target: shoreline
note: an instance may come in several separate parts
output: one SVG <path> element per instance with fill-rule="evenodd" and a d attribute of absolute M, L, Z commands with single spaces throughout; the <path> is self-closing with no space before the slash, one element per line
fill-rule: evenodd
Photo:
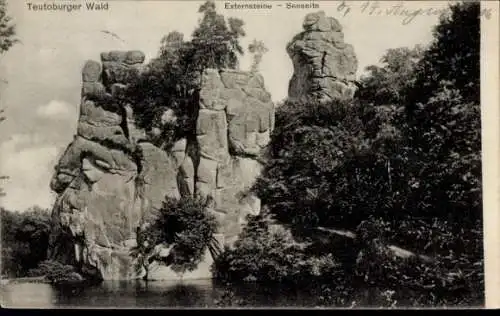
<path fill-rule="evenodd" d="M 14 283 L 37 283 L 50 284 L 50 281 L 48 280 L 43 276 L 38 276 L 40 277 L 30 277 L 10 278 L 3 278 L 3 276 L 0 280 L 1 285 L 13 284 Z"/>

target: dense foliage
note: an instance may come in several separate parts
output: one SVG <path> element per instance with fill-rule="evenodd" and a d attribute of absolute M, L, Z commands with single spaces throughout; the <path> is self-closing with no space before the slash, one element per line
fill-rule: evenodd
<path fill-rule="evenodd" d="M 336 279 L 343 280 L 343 271 L 340 263 L 330 254 L 316 256 L 308 250 L 309 244 L 296 242 L 287 230 L 280 226 L 271 224 L 268 215 L 264 213 L 250 219 L 234 246 L 234 250 L 226 249 L 216 260 L 214 271 L 217 278 L 237 283 L 239 281 L 259 281 L 266 280 L 269 284 L 278 282 L 299 285 L 309 284 L 322 278 L 327 278 L 332 281 Z"/>
<path fill-rule="evenodd" d="M 443 16 L 434 33 L 434 42 L 426 49 L 391 48 L 383 58 L 381 66 L 371 66 L 356 99 L 351 102 L 334 102 L 327 104 L 311 100 L 301 103 L 286 102 L 276 112 L 276 127 L 272 136 L 270 161 L 253 189 L 279 223 L 290 227 L 295 237 L 311 241 L 319 238 L 313 231 L 325 228 L 347 229 L 353 231 L 355 255 L 348 268 L 356 284 L 386 288 L 394 300 L 405 289 L 411 289 L 416 298 L 405 304 L 457 304 L 468 299 L 478 305 L 483 299 L 483 276 L 481 181 L 481 136 L 479 94 L 479 2 L 465 2 L 451 5 L 449 15 Z M 263 275 L 253 270 L 266 271 L 267 267 L 253 264 L 248 257 L 273 243 L 259 238 L 256 233 L 243 235 L 242 241 L 226 254 L 225 269 L 242 271 L 246 269 L 254 275 Z M 396 255 L 389 244 L 432 258 L 430 262 L 411 255 L 406 259 Z M 293 276 L 294 270 L 289 264 L 276 261 L 274 269 Z M 339 254 L 324 246 L 323 255 L 330 253 L 339 261 Z M 275 255 L 267 254 L 257 262 L 267 262 Z M 274 244 L 274 251 L 285 251 Z M 264 274 L 259 281 L 267 280 Z"/>
<path fill-rule="evenodd" d="M 482 228 L 479 220 L 473 228 L 463 228 L 456 222 L 449 222 L 434 217 L 430 220 L 415 219 L 395 221 L 379 218 L 370 218 L 362 222 L 356 231 L 363 239 L 365 243 L 357 257 L 354 273 L 364 283 L 372 287 L 384 287 L 390 290 L 395 290 L 395 298 L 408 300 L 401 291 L 403 289 L 411 291 L 413 299 L 407 302 L 416 306 L 435 305 L 478 305 L 484 298 L 483 279 Z M 430 261 L 413 256 L 406 258 L 397 258 L 390 249 L 383 246 L 390 243 L 412 245 L 417 252 L 431 255 Z"/>
<path fill-rule="evenodd" d="M 271 149 L 273 157 L 262 176 L 258 179 L 255 188 L 258 195 L 280 222 L 288 223 L 298 230 L 313 227 L 320 224 L 324 226 L 343 226 L 347 228 L 355 228 L 358 223 L 370 213 L 388 210 L 388 198 L 386 194 L 389 189 L 387 162 L 388 151 L 397 145 L 397 131 L 389 124 L 387 112 L 392 108 L 381 108 L 366 107 L 359 103 L 336 102 L 329 104 L 314 102 L 304 104 L 287 102 L 278 109 L 276 115 L 276 128 L 273 134 Z"/>
<path fill-rule="evenodd" d="M 197 107 L 202 73 L 206 68 L 220 69 L 225 68 L 236 69 L 238 65 L 238 56 L 244 53 L 239 41 L 240 37 L 245 36 L 243 28 L 243 21 L 233 18 L 227 19 L 216 11 L 216 7 L 214 1 L 208 1 L 200 6 L 199 12 L 203 15 L 190 40 L 186 41 L 183 34 L 176 31 L 171 32 L 162 39 L 161 46 L 158 56 L 149 63 L 145 72 L 131 85 L 126 94 L 125 101 L 134 106 L 134 113 L 140 125 L 150 130 L 157 128 L 159 131 L 158 135 L 152 135 L 152 139 L 160 139 L 169 143 L 178 138 L 192 136 L 196 120 Z"/>
<path fill-rule="evenodd" d="M 200 199 L 187 196 L 180 199 L 175 199 L 167 198 L 162 207 L 155 215 L 153 222 L 147 224 L 138 233 L 137 247 L 132 250 L 132 254 L 139 259 L 139 263 L 143 268 L 148 269 L 150 263 L 154 260 L 160 260 L 177 272 L 181 273 L 194 270 L 204 258 L 205 252 L 208 249 L 212 252 L 216 251 L 217 240 L 213 238 L 217 230 L 217 221 L 213 215 L 207 212 L 205 202 Z M 157 245 L 170 250 L 167 257 L 159 257 L 159 249 Z"/>
<path fill-rule="evenodd" d="M 393 49 L 388 49 L 380 60 L 383 66 L 371 65 L 365 68 L 367 75 L 361 77 L 360 81 L 362 88 L 358 92 L 358 96 L 363 102 L 370 103 L 374 105 L 401 104 L 405 102 L 405 99 L 416 79 L 414 75 L 415 70 L 420 61 L 423 56 L 424 50 L 419 44 L 413 48 L 402 47 Z"/>
<path fill-rule="evenodd" d="M 27 271 L 36 267 L 38 263 L 46 259 L 51 220 L 49 211 L 38 207 L 34 207 L 23 212 L 11 211 L 1 208 L 1 246 L 2 275 L 10 277 L 19 277 L 26 276 Z"/>
<path fill-rule="evenodd" d="M 449 82 L 452 88 L 460 91 L 465 102 L 479 103 L 480 97 L 480 3 L 476 1 L 463 1 L 451 5 L 449 13 L 442 16 L 439 23 L 433 31 L 434 40 L 424 55 L 415 72 L 416 82 L 411 92 L 408 105 L 415 105 L 419 102 L 424 102 L 439 90 L 443 82 Z"/>

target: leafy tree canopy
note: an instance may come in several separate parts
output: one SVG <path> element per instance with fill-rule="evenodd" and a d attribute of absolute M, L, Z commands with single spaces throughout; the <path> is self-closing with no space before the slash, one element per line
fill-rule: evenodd
<path fill-rule="evenodd" d="M 389 50 L 384 56 L 382 67 L 368 67 L 372 75 L 364 78 L 365 87 L 360 99 L 347 104 L 342 103 L 320 104 L 313 101 L 297 104 L 287 102 L 277 110 L 276 127 L 272 139 L 272 158 L 254 187 L 258 194 L 280 221 L 300 227 L 320 225 L 353 228 L 370 214 L 396 220 L 403 217 L 441 218 L 472 226 L 481 218 L 480 107 L 473 95 L 479 94 L 478 77 L 479 61 L 478 30 L 479 20 L 479 3 L 456 3 L 436 28 L 434 43 L 427 50 L 402 48 Z M 427 75 L 436 85 L 430 90 L 419 81 Z M 417 90 L 421 102 L 409 103 L 415 96 Z M 449 63 L 455 66 L 441 69 L 437 65 Z M 468 25 L 466 34 L 474 39 L 464 37 L 463 25 Z M 366 100 L 373 100 L 376 107 L 371 106 Z"/>
<path fill-rule="evenodd" d="M 366 102 L 372 103 L 376 105 L 403 104 L 407 93 L 414 83 L 415 79 L 414 72 L 417 65 L 421 60 L 424 51 L 422 47 L 417 45 L 413 48 L 402 47 L 388 50 L 381 59 L 382 66 L 371 65 L 366 67 L 367 75 L 361 78 L 361 83 L 362 87 L 358 94 L 360 99 Z"/>
<path fill-rule="evenodd" d="M 11 22 L 11 18 L 8 14 L 7 9 L 7 5 L 6 0 L 0 0 L 0 54 L 2 54 L 10 49 L 14 44 L 19 41 L 15 38 L 15 26 Z"/>
<path fill-rule="evenodd" d="M 2 273 L 11 276 L 24 276 L 30 268 L 34 268 L 41 261 L 46 259 L 51 223 L 50 211 L 36 206 L 22 212 L 15 211 L 11 211 L 1 208 L 1 217 Z"/>
<path fill-rule="evenodd" d="M 219 246 L 217 240 L 212 236 L 216 233 L 217 227 L 217 222 L 214 216 L 207 211 L 205 202 L 200 199 L 187 196 L 180 199 L 173 199 L 167 198 L 162 208 L 154 214 L 155 219 L 150 222 L 146 223 L 144 227 L 138 231 L 137 247 L 132 250 L 132 255 L 140 259 L 140 268 L 144 268 L 148 269 L 148 263 L 153 260 L 162 261 L 169 266 L 175 271 L 181 273 L 194 270 L 204 258 L 205 252 L 208 248 L 214 257 Z M 160 245 L 170 248 L 168 257 L 159 257 L 157 251 Z"/>
<path fill-rule="evenodd" d="M 433 30 L 434 40 L 425 53 L 417 68 L 416 81 L 408 100 L 409 106 L 413 109 L 412 105 L 426 101 L 439 89 L 443 82 L 450 83 L 454 89 L 460 91 L 465 102 L 480 103 L 480 3 L 476 1 L 465 1 L 451 4 L 449 12 L 441 16 L 439 24 Z"/>
<path fill-rule="evenodd" d="M 216 7 L 214 1 L 208 1 L 198 8 L 202 16 L 189 41 L 184 40 L 184 35 L 176 31 L 171 32 L 162 39 L 158 57 L 151 61 L 146 72 L 129 90 L 127 99 L 133 106 L 140 125 L 148 129 L 155 127 L 161 128 L 162 132 L 160 139 L 172 139 L 189 136 L 195 130 L 194 126 L 196 117 L 201 75 L 205 69 L 210 68 L 220 69 L 225 68 L 234 69 L 238 67 L 238 57 L 244 52 L 238 40 L 245 35 L 243 28 L 244 24 L 242 20 L 231 18 L 227 19 L 216 11 Z M 168 109 L 173 110 L 177 120 L 168 123 L 162 122 L 162 117 Z"/>

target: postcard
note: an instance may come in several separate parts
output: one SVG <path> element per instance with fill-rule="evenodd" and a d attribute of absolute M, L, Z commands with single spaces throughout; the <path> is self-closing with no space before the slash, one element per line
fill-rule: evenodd
<path fill-rule="evenodd" d="M 1 300 L 3 308 L 174 309 L 180 308 L 317 309 L 419 309 L 500 308 L 499 179 L 498 7 L 494 1 L 249 1 L 0 0 L 0 106 Z"/>

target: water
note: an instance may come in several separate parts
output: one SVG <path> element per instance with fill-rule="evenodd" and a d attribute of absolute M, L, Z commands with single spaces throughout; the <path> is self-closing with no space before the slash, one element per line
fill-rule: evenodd
<path fill-rule="evenodd" d="M 394 299 L 387 299 L 387 291 L 375 288 L 357 290 L 346 297 L 322 290 L 289 289 L 282 285 L 273 287 L 253 285 L 244 285 L 228 287 L 218 284 L 211 280 L 191 280 L 187 281 L 152 281 L 148 282 L 138 281 L 106 281 L 97 285 L 75 286 L 53 286 L 49 284 L 18 281 L 2 284 L 0 293 L 2 300 L 2 307 L 13 308 L 163 308 L 190 308 L 249 307 L 279 307 L 283 308 L 340 307 L 393 307 L 400 308 L 411 307 L 417 295 L 413 293 L 406 294 L 406 300 L 397 300 L 397 306 L 393 305 Z M 472 307 L 479 307 L 483 304 L 482 300 L 465 306 Z M 424 305 L 431 308 L 433 305 Z"/>
<path fill-rule="evenodd" d="M 1 286 L 2 307 L 19 308 L 69 308 L 73 307 L 90 308 L 150 308 L 209 307 L 209 308 L 242 306 L 265 307 L 314 307 L 316 303 L 315 296 L 308 293 L 303 293 L 280 288 L 264 289 L 253 286 L 241 286 L 228 292 L 224 286 L 217 285 L 211 280 L 191 280 L 193 281 L 173 282 L 160 281 L 154 282 L 106 281 L 100 284 L 91 286 L 76 286 L 56 287 L 49 284 L 41 283 L 13 282 Z"/>

